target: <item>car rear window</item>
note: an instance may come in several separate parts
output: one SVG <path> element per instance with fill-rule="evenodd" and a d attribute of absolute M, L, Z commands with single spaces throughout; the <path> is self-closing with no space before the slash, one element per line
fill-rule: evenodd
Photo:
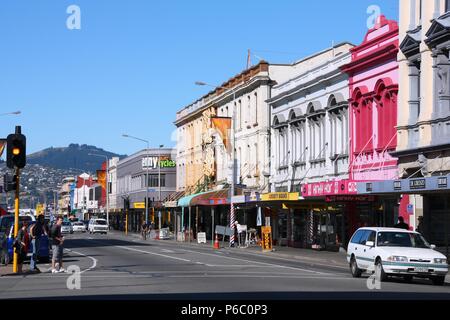
<path fill-rule="evenodd" d="M 107 222 L 104 220 L 97 220 L 95 224 L 100 225 L 107 225 Z"/>

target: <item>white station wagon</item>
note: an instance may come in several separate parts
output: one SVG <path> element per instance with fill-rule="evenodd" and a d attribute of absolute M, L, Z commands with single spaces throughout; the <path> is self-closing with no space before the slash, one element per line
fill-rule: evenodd
<path fill-rule="evenodd" d="M 386 281 L 388 276 L 399 276 L 403 277 L 408 281 L 412 281 L 413 277 L 430 278 L 435 285 L 443 285 L 448 271 L 448 266 L 446 257 L 442 254 L 434 250 L 435 246 L 429 245 L 422 235 L 416 232 L 392 228 L 360 228 L 353 236 L 350 242 L 348 249 L 347 259 L 350 265 L 352 276 L 356 278 L 360 277 L 364 271 L 371 272 L 375 272 L 380 281 Z"/>

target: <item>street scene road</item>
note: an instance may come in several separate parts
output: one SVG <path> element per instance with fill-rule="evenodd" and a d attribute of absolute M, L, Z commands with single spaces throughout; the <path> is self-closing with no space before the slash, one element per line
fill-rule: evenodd
<path fill-rule="evenodd" d="M 295 304 L 304 300 L 417 301 L 450 300 L 450 0 L 372 0 L 266 1 L 258 0 L 196 1 L 192 0 L 150 1 L 21 1 L 0 1 L 0 37 L 2 41 L 0 93 L 0 301 L 28 300 L 151 301 L 211 301 L 263 301 Z"/>
<path fill-rule="evenodd" d="M 136 237 L 114 234 L 106 235 L 73 235 L 68 237 L 64 259 L 64 265 L 66 269 L 73 265 L 78 266 L 81 272 L 81 286 L 79 290 L 69 290 L 67 284 L 70 274 L 52 274 L 44 272 L 51 267 L 40 266 L 43 273 L 22 276 L 6 275 L 0 278 L 0 299 L 23 298 L 38 298 L 123 299 L 229 299 L 234 300 L 255 298 L 274 299 L 343 298 L 379 298 L 398 297 L 450 299 L 450 282 L 442 287 L 432 286 L 429 281 L 417 279 L 412 283 L 406 283 L 402 280 L 393 280 L 383 283 L 380 290 L 370 290 L 367 285 L 367 276 L 360 279 L 352 278 L 345 262 L 345 255 L 341 255 L 340 259 L 328 265 L 317 257 L 304 257 L 303 261 L 299 259 L 289 259 L 256 251 L 246 251 L 246 249 L 228 249 L 214 250 L 208 246 L 182 245 L 169 241 L 140 240 Z"/>

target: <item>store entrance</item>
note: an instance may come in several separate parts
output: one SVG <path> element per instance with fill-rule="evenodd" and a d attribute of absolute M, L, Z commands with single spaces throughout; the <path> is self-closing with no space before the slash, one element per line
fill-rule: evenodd
<path fill-rule="evenodd" d="M 346 229 L 345 216 L 341 211 L 335 212 L 326 211 L 322 211 L 315 215 L 314 219 L 315 229 L 315 236 L 313 248 L 314 249 L 332 251 L 336 252 L 339 251 L 340 247 L 344 247 L 347 240 L 346 237 Z"/>

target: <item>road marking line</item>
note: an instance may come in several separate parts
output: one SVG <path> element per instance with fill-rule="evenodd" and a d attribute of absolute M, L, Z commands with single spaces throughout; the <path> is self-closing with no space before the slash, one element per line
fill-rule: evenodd
<path fill-rule="evenodd" d="M 161 252 L 166 253 L 175 253 L 175 251 L 164 249 L 162 249 Z"/>
<path fill-rule="evenodd" d="M 296 270 L 313 273 L 317 274 L 328 275 L 332 275 L 332 273 L 326 273 L 304 269 L 296 267 L 292 267 L 274 264 L 255 261 L 248 260 L 239 258 L 236 258 L 224 256 L 220 256 L 216 254 L 203 253 L 184 249 L 179 249 L 186 252 L 188 252 L 212 256 L 241 261 L 259 264 L 278 268 L 282 268 L 287 269 Z"/>
<path fill-rule="evenodd" d="M 82 274 L 88 271 L 95 269 L 97 265 L 98 260 L 90 256 L 68 249 L 65 249 L 69 252 L 71 252 L 90 259 L 93 261 L 93 265 L 89 268 L 81 272 L 80 274 Z"/>
<path fill-rule="evenodd" d="M 186 262 L 193 262 L 190 260 L 184 259 L 176 257 L 172 257 L 167 255 L 150 252 L 137 249 L 121 246 L 116 246 L 116 248 L 118 248 L 131 251 L 139 252 L 141 253 L 153 255 L 160 256 L 167 258 L 181 261 Z"/>

